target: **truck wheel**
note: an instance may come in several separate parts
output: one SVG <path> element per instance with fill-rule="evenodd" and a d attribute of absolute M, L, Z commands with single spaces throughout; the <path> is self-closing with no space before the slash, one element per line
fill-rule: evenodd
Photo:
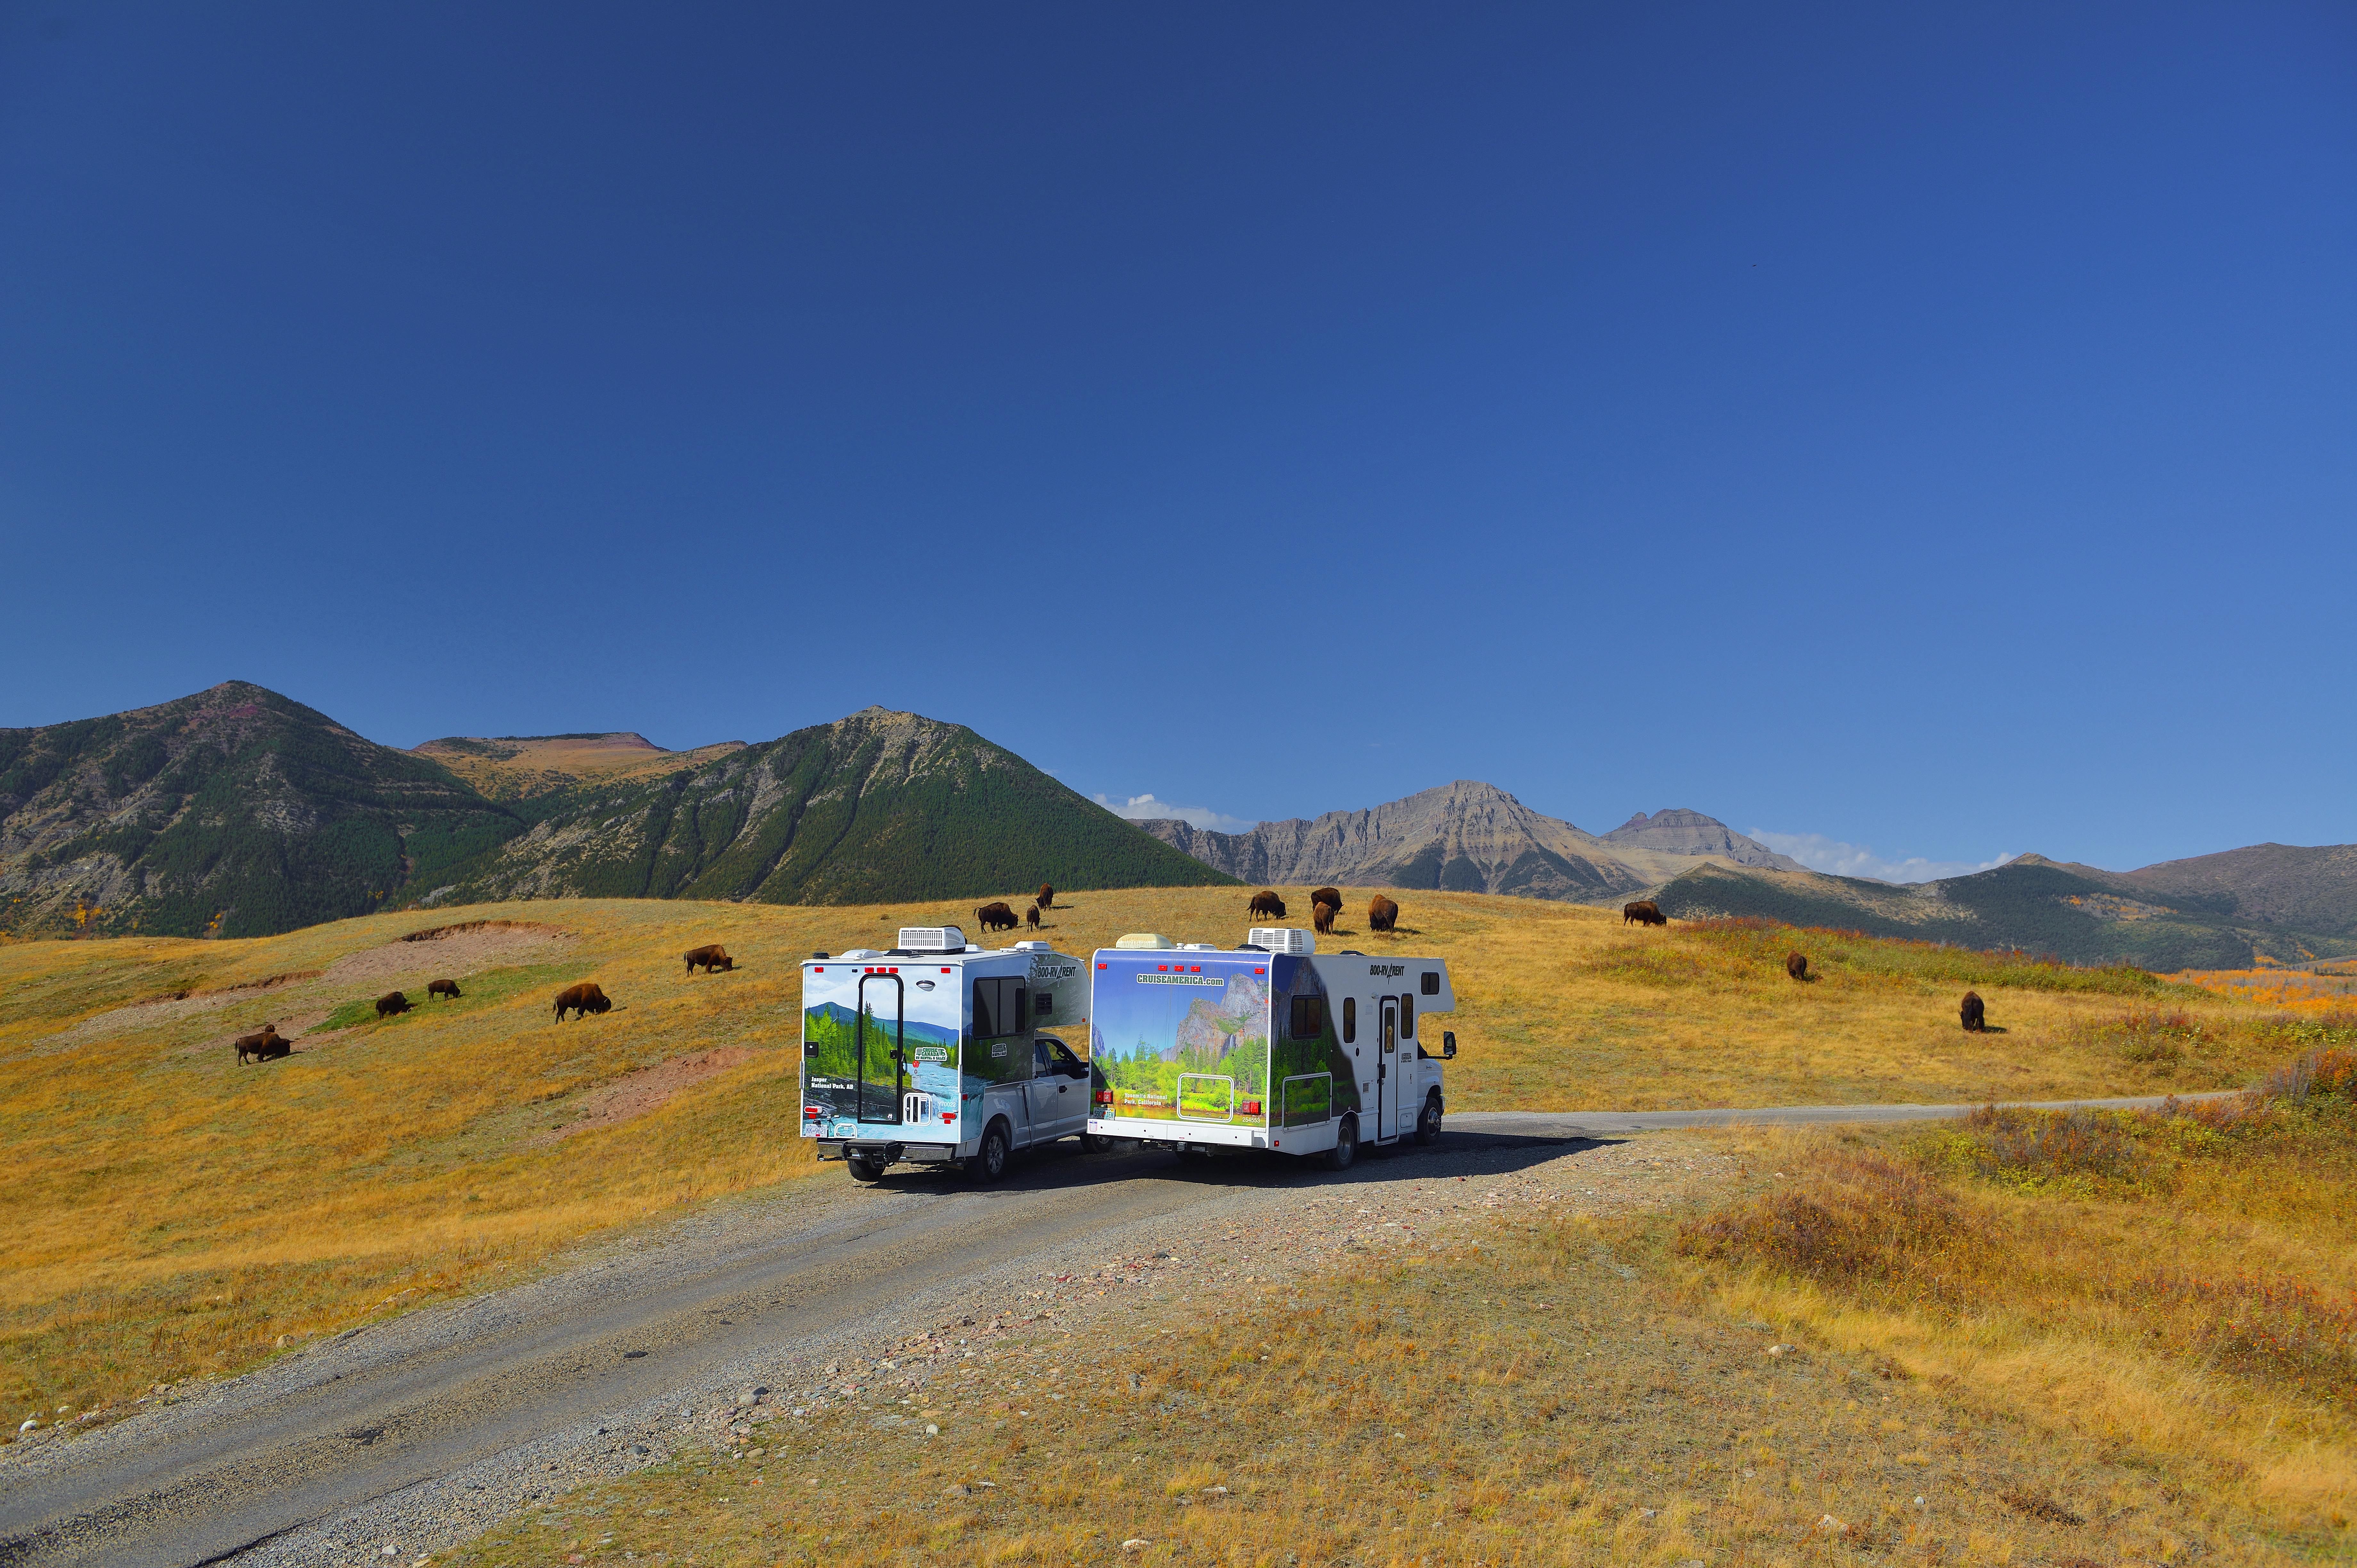
<path fill-rule="evenodd" d="M 1427 1097 L 1416 1124 L 1414 1140 L 1420 1145 L 1428 1146 L 1437 1143 L 1440 1135 L 1442 1120 L 1442 1103 L 1439 1096 L 1436 1093 Z"/>
<path fill-rule="evenodd" d="M 993 1122 L 985 1131 L 977 1154 L 966 1163 L 968 1176 L 984 1183 L 995 1182 L 1005 1173 L 1010 1151 L 1008 1135 L 1004 1122 Z"/>
<path fill-rule="evenodd" d="M 1093 1133 L 1082 1133 L 1081 1140 L 1084 1152 L 1090 1154 L 1102 1154 L 1113 1149 L 1114 1141 L 1108 1137 Z"/>
<path fill-rule="evenodd" d="M 1329 1170 L 1340 1171 L 1348 1169 L 1354 1162 L 1358 1148 L 1358 1133 L 1355 1118 L 1345 1117 L 1339 1129 L 1337 1143 L 1324 1156 Z"/>
<path fill-rule="evenodd" d="M 856 1155 L 846 1156 L 845 1163 L 848 1172 L 855 1180 L 864 1183 L 874 1183 L 879 1181 L 885 1174 L 887 1167 L 884 1162 L 873 1160 Z"/>

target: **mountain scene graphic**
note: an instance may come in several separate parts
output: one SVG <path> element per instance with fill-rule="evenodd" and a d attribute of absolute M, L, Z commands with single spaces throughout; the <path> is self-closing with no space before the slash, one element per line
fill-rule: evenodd
<path fill-rule="evenodd" d="M 805 1009 L 806 1032 L 813 1036 L 831 1032 L 847 1038 L 854 1030 L 858 1015 L 856 1009 L 829 1002 Z M 955 1045 L 960 1037 L 957 1030 L 911 1020 L 900 1028 L 904 1044 Z M 888 1042 L 894 1033 L 894 1019 L 872 1011 L 869 1015 L 870 1032 L 880 1029 Z"/>
<path fill-rule="evenodd" d="M 1161 1053 L 1161 1059 L 1170 1062 L 1222 1058 L 1239 1048 L 1265 1041 L 1270 991 L 1265 979 L 1239 974 L 1231 976 L 1220 997 L 1198 999 L 1178 1025 L 1173 1045 Z"/>

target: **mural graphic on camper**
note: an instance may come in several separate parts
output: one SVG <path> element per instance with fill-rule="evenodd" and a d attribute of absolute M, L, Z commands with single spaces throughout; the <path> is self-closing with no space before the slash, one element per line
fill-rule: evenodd
<path fill-rule="evenodd" d="M 803 1103 L 823 1114 L 802 1119 L 803 1136 L 850 1137 L 867 1133 L 954 1139 L 962 1090 L 956 992 L 920 989 L 928 983 L 875 975 L 864 985 L 856 966 L 829 965 L 804 971 Z"/>
<path fill-rule="evenodd" d="M 1115 1099 L 1110 1112 L 1116 1117 L 1265 1126 L 1267 1113 L 1271 986 L 1266 963 L 1208 954 L 1175 963 L 1167 950 L 1135 958 L 1125 953 L 1100 959 L 1092 1007 L 1092 1064 Z"/>

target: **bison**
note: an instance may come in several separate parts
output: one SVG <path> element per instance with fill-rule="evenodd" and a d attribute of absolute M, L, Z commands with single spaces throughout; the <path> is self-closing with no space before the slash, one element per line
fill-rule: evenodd
<path fill-rule="evenodd" d="M 273 1047 L 284 1047 L 286 1043 L 275 1033 L 274 1023 L 265 1023 L 260 1031 L 237 1037 L 232 1043 L 240 1064 L 243 1065 L 250 1059 L 267 1060 L 274 1055 L 284 1055 L 284 1048 L 274 1051 Z"/>
<path fill-rule="evenodd" d="M 611 1009 L 612 1004 L 595 982 L 578 983 L 560 992 L 554 1000 L 554 1014 L 557 1021 L 562 1021 L 569 1009 L 581 1018 L 592 1014 L 603 1015 Z"/>
<path fill-rule="evenodd" d="M 1322 935 L 1332 935 L 1334 923 L 1340 912 L 1339 905 L 1319 900 L 1312 905 L 1313 926 L 1317 933 Z"/>
<path fill-rule="evenodd" d="M 1649 899 L 1627 903 L 1623 908 L 1624 924 L 1634 923 L 1649 926 L 1666 926 L 1667 918 L 1654 901 Z"/>
<path fill-rule="evenodd" d="M 396 1015 L 412 1010 L 413 1005 L 402 992 L 394 991 L 377 999 L 374 1005 L 377 1016 L 381 1019 L 390 1015 Z"/>
<path fill-rule="evenodd" d="M 1792 951 L 1788 956 L 1785 966 L 1790 976 L 1796 981 L 1805 981 L 1809 979 L 1809 961 L 1805 955 L 1798 951 Z"/>
<path fill-rule="evenodd" d="M 1055 891 L 1051 885 L 1042 884 L 1038 893 L 1036 900 L 1038 907 L 1044 910 L 1052 908 Z"/>
<path fill-rule="evenodd" d="M 463 994 L 455 981 L 448 979 L 438 979 L 430 982 L 427 990 L 429 997 L 446 996 L 451 999 L 458 999 Z"/>
<path fill-rule="evenodd" d="M 1036 932 L 1041 925 L 1040 908 L 1036 902 L 1026 910 L 1025 918 L 1028 928 Z"/>
<path fill-rule="evenodd" d="M 1986 1030 L 1986 1013 L 1984 1001 L 1975 992 L 1968 991 L 1962 999 L 1960 1006 L 1960 1017 L 1963 1029 L 1966 1032 L 1978 1033 Z"/>
<path fill-rule="evenodd" d="M 1249 916 L 1255 918 L 1264 917 L 1280 919 L 1286 918 L 1286 906 L 1275 891 L 1265 889 L 1254 895 L 1249 903 Z"/>
<path fill-rule="evenodd" d="M 1369 927 L 1372 931 L 1389 933 L 1394 930 L 1399 913 L 1399 906 L 1393 900 L 1378 894 L 1371 901 L 1368 918 Z"/>
<path fill-rule="evenodd" d="M 1009 905 L 1002 900 L 977 907 L 974 912 L 977 923 L 983 931 L 987 932 L 996 929 L 1014 930 L 1020 922 Z"/>
<path fill-rule="evenodd" d="M 1323 886 L 1313 891 L 1309 897 L 1313 906 L 1321 903 L 1329 905 L 1338 910 L 1342 907 L 1343 899 L 1339 890 L 1331 886 Z"/>
<path fill-rule="evenodd" d="M 691 974 L 701 965 L 708 973 L 734 970 L 734 961 L 721 944 L 708 944 L 688 951 L 684 956 L 687 973 Z"/>

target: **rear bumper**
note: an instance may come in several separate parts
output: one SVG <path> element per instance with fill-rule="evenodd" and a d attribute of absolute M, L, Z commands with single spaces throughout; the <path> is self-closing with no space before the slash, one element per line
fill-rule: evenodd
<path fill-rule="evenodd" d="M 814 1155 L 820 1160 L 840 1160 L 853 1155 L 887 1164 L 900 1163 L 950 1163 L 961 1157 L 958 1145 L 911 1142 L 886 1142 L 868 1140 L 818 1140 Z"/>
<path fill-rule="evenodd" d="M 1090 1118 L 1086 1131 L 1092 1135 L 1168 1144 L 1196 1144 L 1239 1148 L 1269 1147 L 1269 1131 L 1257 1127 L 1197 1123 L 1138 1118 Z"/>

